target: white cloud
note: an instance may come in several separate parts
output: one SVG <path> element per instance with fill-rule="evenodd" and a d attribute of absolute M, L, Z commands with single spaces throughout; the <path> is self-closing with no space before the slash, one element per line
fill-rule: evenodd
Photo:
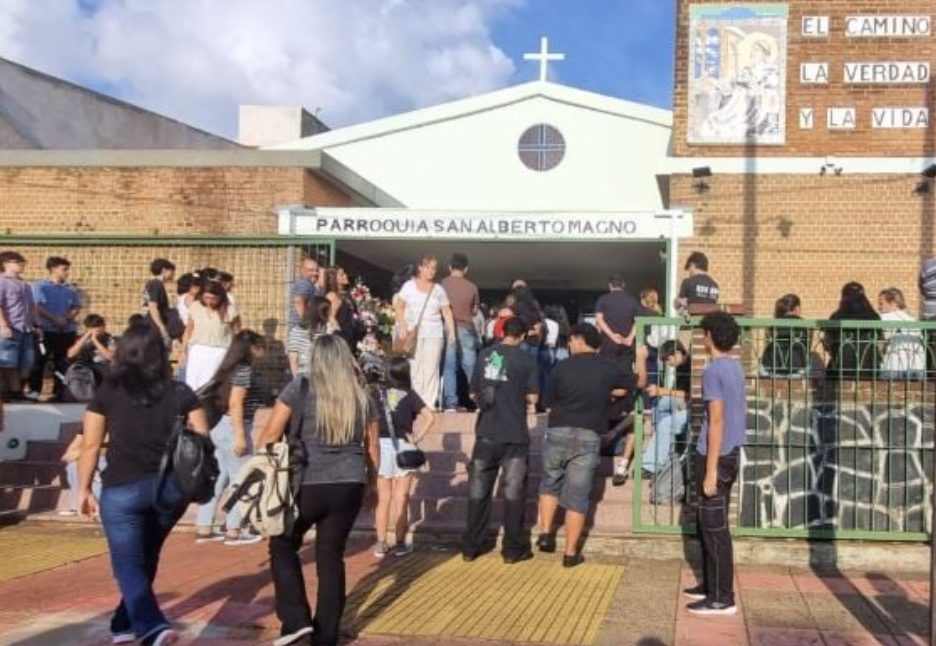
<path fill-rule="evenodd" d="M 3 0 L 0 4 L 0 55 L 79 83 L 107 88 L 123 99 L 214 132 L 235 137 L 237 104 L 303 105 L 311 110 L 321 108 L 321 118 L 332 127 L 492 90 L 508 83 L 515 64 L 491 41 L 490 26 L 525 0 L 99 0 L 93 12 L 82 11 L 77 0 Z"/>

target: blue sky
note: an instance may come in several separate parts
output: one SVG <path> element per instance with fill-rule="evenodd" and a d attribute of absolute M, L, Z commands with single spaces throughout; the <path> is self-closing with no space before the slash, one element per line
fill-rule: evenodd
<path fill-rule="evenodd" d="M 583 89 L 665 108 L 672 106 L 673 56 L 675 33 L 675 3 L 671 0 L 531 0 L 524 7 L 506 16 L 494 25 L 493 40 L 518 64 L 513 83 L 537 79 L 538 69 L 534 63 L 523 61 L 521 54 L 538 50 L 540 35 L 550 37 L 550 49 L 566 54 L 566 60 L 551 65 L 551 79 Z"/>
<path fill-rule="evenodd" d="M 567 60 L 552 64 L 550 80 L 591 91 L 665 108 L 671 107 L 675 0 L 262 0 L 48 0 L 0 0 L 0 55 L 218 134 L 236 138 L 239 104 L 298 105 L 321 112 L 322 119 L 333 128 L 474 95 L 538 78 L 538 64 L 522 60 L 524 52 L 538 51 L 541 36 L 549 37 L 551 50 L 564 53 Z"/>

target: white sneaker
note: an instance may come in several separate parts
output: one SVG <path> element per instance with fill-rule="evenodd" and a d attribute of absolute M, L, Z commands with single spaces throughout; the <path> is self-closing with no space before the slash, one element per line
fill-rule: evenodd
<path fill-rule="evenodd" d="M 168 646 L 172 644 L 175 644 L 179 641 L 180 637 L 173 629 L 166 629 L 159 633 L 156 639 L 151 646 Z"/>
<path fill-rule="evenodd" d="M 38 402 L 41 396 L 42 395 L 38 392 L 30 389 L 23 392 L 23 397 L 32 401 Z"/>
<path fill-rule="evenodd" d="M 64 509 L 58 511 L 56 515 L 63 517 L 72 517 L 77 516 L 77 510 L 73 509 Z"/>
<path fill-rule="evenodd" d="M 112 644 L 119 644 L 132 643 L 136 641 L 136 637 L 134 633 L 130 632 L 124 632 L 120 633 L 116 633 L 112 634 Z"/>
<path fill-rule="evenodd" d="M 229 546 L 239 546 L 256 544 L 264 539 L 260 534 L 242 533 L 235 537 L 233 536 L 225 536 L 224 541 L 224 545 Z"/>
<path fill-rule="evenodd" d="M 297 643 L 301 638 L 311 634 L 313 631 L 313 627 L 306 627 L 288 635 L 284 635 L 274 641 L 272 646 L 288 646 Z"/>
<path fill-rule="evenodd" d="M 411 544 L 403 543 L 397 543 L 394 550 L 394 555 L 397 557 L 404 557 L 409 555 L 413 553 L 413 547 Z"/>
<path fill-rule="evenodd" d="M 202 544 L 212 542 L 216 542 L 225 540 L 226 538 L 225 534 L 212 532 L 208 534 L 202 534 L 196 533 L 195 542 L 197 544 Z"/>
<path fill-rule="evenodd" d="M 373 550 L 373 554 L 376 558 L 381 559 L 385 557 L 390 553 L 390 549 L 388 545 L 384 542 L 378 542 L 375 546 Z"/>

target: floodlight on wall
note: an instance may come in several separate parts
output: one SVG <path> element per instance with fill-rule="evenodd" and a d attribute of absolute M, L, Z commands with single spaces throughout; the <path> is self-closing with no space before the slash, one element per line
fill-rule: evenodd
<path fill-rule="evenodd" d="M 712 177 L 712 171 L 710 167 L 706 166 L 707 167 L 697 167 L 692 169 L 692 175 L 695 180 L 693 187 L 697 193 L 703 193 L 710 190 L 710 184 L 704 180 Z"/>
<path fill-rule="evenodd" d="M 915 187 L 914 192 L 918 195 L 926 195 L 931 192 L 933 181 L 936 180 L 936 164 L 932 164 L 924 169 L 921 173 L 922 178 Z"/>
<path fill-rule="evenodd" d="M 837 176 L 842 174 L 842 167 L 837 163 L 833 157 L 828 157 L 823 165 L 819 167 L 819 175 L 827 175 L 832 174 Z"/>

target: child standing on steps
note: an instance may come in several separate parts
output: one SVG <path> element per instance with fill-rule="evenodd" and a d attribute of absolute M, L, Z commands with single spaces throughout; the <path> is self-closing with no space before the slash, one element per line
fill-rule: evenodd
<path fill-rule="evenodd" d="M 371 395 L 378 410 L 380 457 L 377 482 L 378 500 L 375 512 L 375 523 L 377 542 L 374 551 L 374 557 L 383 558 L 392 551 L 387 543 L 387 530 L 389 525 L 392 506 L 396 545 L 392 553 L 396 556 L 406 556 L 412 552 L 412 546 L 407 544 L 406 539 L 409 528 L 408 507 L 415 471 L 400 468 L 397 462 L 397 453 L 414 450 L 419 440 L 432 426 L 435 416 L 432 411 L 412 388 L 409 360 L 399 357 L 391 360 L 388 367 L 386 388 L 371 378 Z M 365 367 L 365 373 L 374 374 Z"/>

